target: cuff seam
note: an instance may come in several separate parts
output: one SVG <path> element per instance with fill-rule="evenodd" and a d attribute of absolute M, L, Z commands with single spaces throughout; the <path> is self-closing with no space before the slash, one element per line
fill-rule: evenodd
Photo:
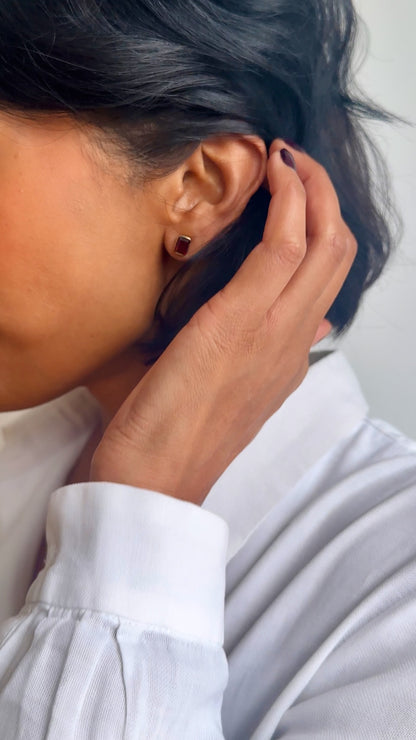
<path fill-rule="evenodd" d="M 87 614 L 96 615 L 118 621 L 117 627 L 125 624 L 142 627 L 144 631 L 151 631 L 166 635 L 183 641 L 190 644 L 194 644 L 199 646 L 204 645 L 223 649 L 222 642 L 204 639 L 196 639 L 184 632 L 174 629 L 170 629 L 164 626 L 158 626 L 157 624 L 129 618 L 114 612 L 110 612 L 84 607 L 70 607 L 41 600 L 31 600 L 26 602 L 20 611 L 18 616 L 24 616 L 32 614 L 37 606 L 58 610 L 62 612 L 76 612 L 76 615 Z M 47 613 L 43 618 L 60 618 L 56 615 Z"/>

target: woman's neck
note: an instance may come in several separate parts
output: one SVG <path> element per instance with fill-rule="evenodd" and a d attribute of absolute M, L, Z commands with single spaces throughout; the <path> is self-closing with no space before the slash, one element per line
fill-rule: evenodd
<path fill-rule="evenodd" d="M 85 379 L 82 384 L 87 387 L 90 392 L 100 404 L 102 417 L 102 431 L 104 432 L 110 422 L 128 396 L 134 389 L 150 368 L 145 366 L 134 348 L 129 348 L 121 354 L 107 363 Z"/>

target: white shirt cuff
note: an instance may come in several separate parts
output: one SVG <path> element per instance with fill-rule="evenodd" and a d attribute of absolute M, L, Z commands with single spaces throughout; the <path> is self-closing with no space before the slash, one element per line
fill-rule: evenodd
<path fill-rule="evenodd" d="M 106 482 L 90 482 L 67 485 L 54 491 L 49 502 L 46 526 L 47 555 L 44 569 L 40 572 L 27 593 L 26 603 L 43 602 L 57 606 L 106 612 L 190 639 L 222 645 L 224 638 L 225 573 L 229 528 L 224 519 L 194 504 L 157 492 L 126 485 Z"/>

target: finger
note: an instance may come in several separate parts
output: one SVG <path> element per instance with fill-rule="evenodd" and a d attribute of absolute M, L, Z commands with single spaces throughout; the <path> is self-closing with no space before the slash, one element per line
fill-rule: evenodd
<path fill-rule="evenodd" d="M 273 310 L 283 306 L 292 306 L 298 315 L 303 313 L 307 316 L 310 315 L 313 321 L 325 305 L 329 309 L 339 292 L 350 270 L 357 253 L 356 242 L 353 237 L 346 234 L 345 229 L 340 229 L 337 233 L 330 235 L 325 233 L 314 238 L 309 246 L 308 251 L 296 274 L 276 301 Z"/>
<path fill-rule="evenodd" d="M 298 268 L 306 252 L 306 197 L 304 188 L 295 171 L 283 162 L 279 152 L 275 152 L 268 161 L 267 170 L 270 186 L 271 198 L 262 241 L 250 253 L 232 279 L 220 292 L 222 298 L 226 299 L 228 305 L 243 311 L 255 321 L 261 320 L 288 283 Z"/>
<path fill-rule="evenodd" d="M 318 343 L 323 339 L 329 334 L 333 327 L 331 323 L 325 318 L 320 321 L 318 328 L 315 333 L 314 338 L 311 345 L 312 346 Z"/>
<path fill-rule="evenodd" d="M 337 297 L 346 280 L 357 255 L 357 242 L 352 238 L 347 247 L 345 260 L 341 264 L 339 269 L 335 273 L 332 279 L 328 284 L 317 301 L 313 312 L 319 319 L 327 314 Z"/>
<path fill-rule="evenodd" d="M 304 185 L 307 197 L 306 208 L 306 225 L 308 249 L 304 259 L 281 296 L 276 302 L 292 303 L 299 313 L 315 305 L 320 306 L 334 300 L 347 276 L 356 255 L 357 244 L 351 232 L 343 220 L 336 191 L 325 169 L 306 154 L 302 154 L 293 150 L 297 168 Z"/>
<path fill-rule="evenodd" d="M 272 324 L 276 326 L 281 325 L 282 315 L 287 317 L 293 328 L 297 332 L 300 326 L 309 348 L 317 341 L 316 337 L 319 327 L 336 299 L 347 277 L 355 258 L 356 250 L 347 246 L 345 257 L 317 299 L 306 306 L 300 307 L 299 294 L 299 283 L 295 286 L 291 283 L 290 290 L 286 289 L 269 313 L 269 318 Z M 302 275 L 307 282 L 315 279 L 313 275 Z"/>
<path fill-rule="evenodd" d="M 306 153 L 294 149 L 281 139 L 275 139 L 270 148 L 270 154 L 274 153 L 282 147 L 287 148 L 295 159 L 297 173 L 305 189 L 307 199 L 306 208 L 307 236 L 311 237 L 322 233 L 322 224 L 326 223 L 329 231 L 334 231 L 342 218 L 338 197 L 334 186 L 324 167 Z"/>

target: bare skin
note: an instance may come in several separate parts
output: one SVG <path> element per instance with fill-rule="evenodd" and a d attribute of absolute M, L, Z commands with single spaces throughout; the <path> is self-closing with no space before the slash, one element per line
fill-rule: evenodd
<path fill-rule="evenodd" d="M 129 180 L 125 163 L 98 150 L 90 131 L 64 116 L 48 116 L 32 121 L 0 112 L 0 217 L 2 222 L 0 293 L 0 412 L 39 405 L 84 384 L 101 404 L 102 419 L 68 477 L 68 483 L 101 478 L 140 485 L 201 503 L 209 486 L 306 373 L 308 352 L 331 328 L 324 316 L 344 281 L 353 257 L 352 239 L 340 217 L 331 184 L 311 173 L 316 164 L 295 151 L 299 176 L 281 163 L 273 170 L 263 140 L 254 136 L 217 137 L 204 141 L 171 175 L 142 184 Z M 184 260 L 173 252 L 179 234 L 192 235 L 191 255 L 240 216 L 253 193 L 264 183 L 267 174 L 274 200 L 265 229 L 265 238 L 231 283 L 229 291 L 200 311 L 151 370 L 144 366 L 133 345 L 148 327 L 161 291 Z M 286 351 L 292 359 L 291 376 L 279 377 L 275 357 L 253 356 L 245 378 L 238 376 L 239 353 L 248 351 L 239 338 L 239 352 L 229 344 L 230 332 L 238 339 L 232 317 L 239 307 L 237 299 L 222 301 L 240 292 L 248 320 L 253 320 L 259 285 L 273 276 L 268 256 L 271 232 L 284 239 L 271 248 L 285 250 L 284 222 L 298 241 L 297 261 L 290 257 L 290 277 L 278 252 L 279 274 L 286 274 L 287 284 L 273 284 L 274 299 L 284 307 L 285 327 L 280 317 L 281 336 L 273 341 L 287 367 Z M 347 258 L 342 248 L 336 251 L 338 261 L 330 260 L 331 274 L 306 269 L 305 215 L 310 225 L 318 218 L 318 202 L 330 204 L 319 211 L 321 244 L 327 234 L 337 232 L 350 247 Z M 219 409 L 226 419 L 238 418 L 238 427 L 246 423 L 247 435 L 236 438 L 217 458 L 215 450 L 202 447 L 197 435 L 213 440 Z M 190 477 L 187 487 L 182 480 L 188 460 L 178 460 L 174 426 L 171 440 L 164 433 L 174 417 L 181 418 L 187 444 L 182 447 L 195 457 L 193 464 L 205 470 L 205 480 Z M 270 395 L 256 400 L 260 415 L 251 418 L 243 398 L 256 399 L 256 389 L 250 382 L 266 362 L 273 363 L 280 391 L 263 372 L 263 384 L 270 382 Z M 176 471 L 169 484 L 148 475 L 151 467 L 162 458 L 168 475 L 167 459 Z M 234 375 L 244 390 L 244 397 L 233 396 L 234 407 L 223 404 Z M 215 370 L 209 383 L 199 367 L 188 363 L 188 352 L 197 356 Z M 307 309 L 297 301 L 301 293 L 308 297 L 311 319 L 303 322 L 301 332 L 293 319 Z M 286 303 L 291 280 L 305 270 L 301 291 Z M 139 427 L 145 417 L 142 409 L 155 410 L 155 426 Z M 212 400 L 212 408 L 201 406 L 197 381 Z M 126 469 L 114 470 L 110 462 L 120 453 Z M 297 200 L 296 208 L 282 200 L 286 189 Z M 199 431 L 190 445 L 188 423 Z M 316 263 L 328 257 L 314 247 Z M 136 466 L 140 450 L 144 455 L 141 471 Z M 190 375 L 180 376 L 185 358 Z M 291 333 L 299 334 L 299 341 L 290 346 Z M 263 251 L 264 267 L 254 262 Z M 209 456 L 214 461 L 211 469 L 205 464 Z M 155 406 L 155 397 L 160 397 L 163 407 Z M 262 332 L 257 305 L 257 328 Z M 225 339 L 231 353 L 223 353 Z M 288 177 L 296 178 L 296 186 L 289 184 Z M 305 192 L 311 205 L 305 209 Z M 203 424 L 212 428 L 206 436 Z"/>
<path fill-rule="evenodd" d="M 196 253 L 217 233 L 239 216 L 265 177 L 267 154 L 264 142 L 258 137 L 217 137 L 204 142 L 172 175 L 145 183 L 130 181 L 126 162 L 99 150 L 90 131 L 66 117 L 48 116 L 34 122 L 0 112 L 0 220 L 2 225 L 0 291 L 0 411 L 28 408 L 48 401 L 80 385 L 86 385 L 101 404 L 104 428 L 147 370 L 133 345 L 150 325 L 160 292 L 181 265 L 182 258 L 173 252 L 179 234 L 190 234 L 193 238 L 190 254 Z"/>
<path fill-rule="evenodd" d="M 249 255 L 230 282 L 198 310 L 128 397 L 107 428 L 92 458 L 90 480 L 114 482 L 153 490 L 200 505 L 221 474 L 302 381 L 308 370 L 310 348 L 326 330 L 325 316 L 343 285 L 357 253 L 357 242 L 342 218 L 337 195 L 325 170 L 306 154 L 296 153 L 298 172 L 284 164 L 280 152 L 285 142 L 276 139 L 271 148 L 267 176 L 272 197 L 262 240 Z"/>

